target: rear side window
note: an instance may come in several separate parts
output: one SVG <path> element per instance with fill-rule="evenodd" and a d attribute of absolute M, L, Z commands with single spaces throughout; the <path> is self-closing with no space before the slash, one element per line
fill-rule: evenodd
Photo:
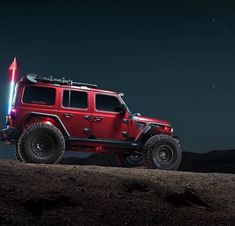
<path fill-rule="evenodd" d="M 121 104 L 118 98 L 114 96 L 105 95 L 101 94 L 97 94 L 96 97 L 96 109 L 102 111 L 118 112 L 120 110 L 117 108 L 121 107 Z"/>
<path fill-rule="evenodd" d="M 29 86 L 25 87 L 23 99 L 23 103 L 33 104 L 48 105 L 54 105 L 55 103 L 56 90 L 52 88 L 42 87 L 32 86 Z"/>
<path fill-rule="evenodd" d="M 65 107 L 76 108 L 83 109 L 87 109 L 88 107 L 88 96 L 86 92 L 75 91 L 71 90 L 64 90 L 63 97 L 63 106 Z"/>

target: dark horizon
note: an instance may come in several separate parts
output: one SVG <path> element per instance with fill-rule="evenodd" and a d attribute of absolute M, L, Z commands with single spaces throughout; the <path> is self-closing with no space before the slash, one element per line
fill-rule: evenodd
<path fill-rule="evenodd" d="M 154 1 L 136 2 L 120 1 L 79 1 L 58 1 L 44 2 L 40 1 L 30 2 L 25 1 L 0 3 L 0 74 L 1 78 L 0 91 L 1 99 L 0 124 L 1 128 L 5 127 L 5 116 L 7 109 L 8 91 L 9 87 L 8 68 L 14 57 L 17 57 L 20 75 L 25 75 L 29 72 L 33 72 L 48 76 L 65 77 L 72 80 L 93 83 L 97 83 L 100 87 L 125 93 L 125 99 L 132 112 L 140 112 L 145 115 L 170 121 L 181 140 L 183 150 L 195 152 L 205 152 L 216 149 L 235 149 L 235 143 L 233 133 L 235 126 L 235 76 L 235 53 L 235 2 L 183 0 L 177 1 Z M 0 143 L 1 149 L 6 147 Z"/>

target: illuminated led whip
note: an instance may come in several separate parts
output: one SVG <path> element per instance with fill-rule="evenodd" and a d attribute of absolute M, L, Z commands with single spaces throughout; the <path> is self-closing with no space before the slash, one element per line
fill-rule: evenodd
<path fill-rule="evenodd" d="M 14 91 L 15 83 L 16 74 L 17 66 L 17 62 L 15 57 L 14 60 L 10 66 L 9 69 L 11 72 L 10 86 L 9 101 L 8 110 L 8 114 L 10 113 L 12 105 Z"/>

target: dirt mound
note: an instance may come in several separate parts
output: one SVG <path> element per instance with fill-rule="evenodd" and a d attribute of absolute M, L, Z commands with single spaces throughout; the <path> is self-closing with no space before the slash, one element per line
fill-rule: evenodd
<path fill-rule="evenodd" d="M 202 174 L 139 169 L 91 166 L 38 165 L 18 163 L 14 161 L 0 161 L 0 225 L 7 225 L 127 225 L 232 225 L 235 221 L 235 175 L 229 174 Z"/>

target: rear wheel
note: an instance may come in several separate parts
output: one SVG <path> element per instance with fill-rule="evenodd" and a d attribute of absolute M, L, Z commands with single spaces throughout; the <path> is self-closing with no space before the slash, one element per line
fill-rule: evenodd
<path fill-rule="evenodd" d="M 59 162 L 62 157 L 64 153 L 65 147 L 65 141 L 61 131 L 54 126 L 42 123 L 38 123 L 30 126 L 24 130 L 19 139 L 17 146 L 17 152 L 19 156 L 24 162 L 35 163 L 39 163 L 54 164 Z"/>
<path fill-rule="evenodd" d="M 142 166 L 144 162 L 143 161 L 142 154 L 138 153 L 134 153 L 132 154 L 119 154 L 118 156 L 119 162 L 120 162 L 122 166 L 127 167 L 135 167 Z"/>
<path fill-rule="evenodd" d="M 17 161 L 22 162 L 23 162 L 23 160 L 19 154 L 17 145 L 16 144 L 15 156 Z"/>
<path fill-rule="evenodd" d="M 146 168 L 158 169 L 167 170 L 177 170 L 179 166 L 181 161 L 182 155 L 181 149 L 179 143 L 175 139 L 168 135 L 160 134 L 158 135 L 152 136 L 145 144 L 143 150 L 143 154 L 144 164 Z"/>

